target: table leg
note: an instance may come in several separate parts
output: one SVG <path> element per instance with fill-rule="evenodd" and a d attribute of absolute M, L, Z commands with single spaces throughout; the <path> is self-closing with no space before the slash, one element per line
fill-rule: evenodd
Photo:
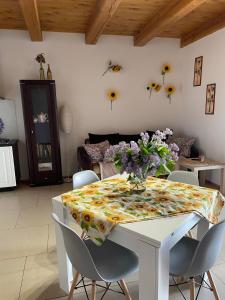
<path fill-rule="evenodd" d="M 66 251 L 64 244 L 62 233 L 59 227 L 60 226 L 55 225 L 56 239 L 57 256 L 58 260 L 59 276 L 59 280 L 60 288 L 68 294 L 69 294 L 70 289 L 72 280 L 73 280 L 73 269 L 68 257 Z M 67 218 L 67 212 L 65 207 L 60 202 L 53 199 L 53 212 L 59 217 L 60 221 L 61 221 L 67 224 L 68 223 Z"/>
<path fill-rule="evenodd" d="M 210 224 L 206 219 L 201 219 L 199 223 L 198 222 L 197 231 L 197 239 L 200 240 L 201 240 L 207 231 L 209 230 Z"/>
<path fill-rule="evenodd" d="M 162 246 L 160 249 L 144 242 L 140 241 L 138 243 L 139 267 L 139 300 L 169 300 L 169 247 Z"/>
<path fill-rule="evenodd" d="M 221 173 L 220 186 L 220 190 L 223 195 L 225 195 L 225 168 L 223 168 L 222 170 L 221 168 Z"/>

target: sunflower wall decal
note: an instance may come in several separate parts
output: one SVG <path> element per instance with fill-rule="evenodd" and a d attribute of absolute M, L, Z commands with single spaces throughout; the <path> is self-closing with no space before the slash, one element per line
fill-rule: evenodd
<path fill-rule="evenodd" d="M 102 75 L 103 76 L 108 72 L 110 71 L 115 73 L 119 73 L 122 69 L 122 66 L 118 64 L 113 64 L 112 61 L 109 61 L 107 69 L 106 69 Z"/>
<path fill-rule="evenodd" d="M 171 72 L 171 65 L 166 63 L 167 64 L 163 64 L 161 71 L 163 84 L 164 86 L 165 80 L 166 73 L 167 74 Z"/>
<path fill-rule="evenodd" d="M 149 93 L 149 98 L 151 98 L 152 91 L 159 92 L 161 89 L 161 85 L 153 81 L 149 83 L 146 88 Z"/>
<path fill-rule="evenodd" d="M 112 111 L 113 104 L 117 99 L 118 101 L 119 93 L 118 91 L 114 89 L 111 89 L 107 91 L 107 98 L 111 103 L 111 109 Z"/>
<path fill-rule="evenodd" d="M 169 100 L 170 105 L 171 103 L 171 99 L 172 95 L 176 92 L 176 89 L 174 85 L 167 85 L 169 86 L 165 87 L 165 91 L 167 96 Z"/>

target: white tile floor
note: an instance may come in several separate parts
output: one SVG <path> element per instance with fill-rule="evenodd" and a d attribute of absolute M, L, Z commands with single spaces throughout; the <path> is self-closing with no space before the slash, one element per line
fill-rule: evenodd
<path fill-rule="evenodd" d="M 54 226 L 50 217 L 51 209 L 51 198 L 56 195 L 60 194 L 71 189 L 70 185 L 64 183 L 63 185 L 31 188 L 27 186 L 22 186 L 17 190 L 9 192 L 0 192 L 0 300 L 66 300 L 67 298 L 63 291 L 59 289 L 58 278 L 58 273 L 55 244 Z M 225 299 L 225 245 L 221 257 L 214 269 L 213 273 L 221 299 Z M 134 283 L 128 283 L 133 300 L 138 300 L 138 285 L 135 281 Z M 212 293 L 207 290 L 203 289 L 200 294 L 199 300 L 207 300 L 214 299 Z M 175 300 L 182 299 L 179 293 L 172 287 L 170 290 L 170 299 Z M 109 293 L 105 299 L 110 300 L 126 299 L 122 295 Z M 77 300 L 86 300 L 85 295 L 81 292 L 74 298 Z M 188 296 L 188 289 L 184 287 L 184 291 Z"/>

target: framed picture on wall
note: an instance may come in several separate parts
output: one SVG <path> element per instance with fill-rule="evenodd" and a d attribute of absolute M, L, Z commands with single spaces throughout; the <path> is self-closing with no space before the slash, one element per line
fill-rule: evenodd
<path fill-rule="evenodd" d="M 204 56 L 199 56 L 201 57 L 197 57 L 195 58 L 194 69 L 194 73 L 193 86 L 201 86 L 202 74 L 203 57 Z"/>
<path fill-rule="evenodd" d="M 205 114 L 209 114 L 213 115 L 214 114 L 215 106 L 215 98 L 216 88 L 216 84 L 208 84 L 206 88 L 206 101 L 205 110 Z"/>

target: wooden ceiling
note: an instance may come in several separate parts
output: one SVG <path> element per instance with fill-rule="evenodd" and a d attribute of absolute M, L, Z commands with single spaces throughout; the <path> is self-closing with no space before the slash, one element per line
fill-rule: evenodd
<path fill-rule="evenodd" d="M 85 33 L 85 40 L 87 44 L 96 44 L 101 34 L 116 35 L 123 35 L 134 36 L 134 46 L 143 46 L 155 37 L 169 37 L 181 39 L 181 48 L 221 28 L 225 27 L 225 0 L 0 0 L 0 29 L 19 29 L 28 30 L 32 41 L 42 41 L 42 31 L 69 32 Z"/>

